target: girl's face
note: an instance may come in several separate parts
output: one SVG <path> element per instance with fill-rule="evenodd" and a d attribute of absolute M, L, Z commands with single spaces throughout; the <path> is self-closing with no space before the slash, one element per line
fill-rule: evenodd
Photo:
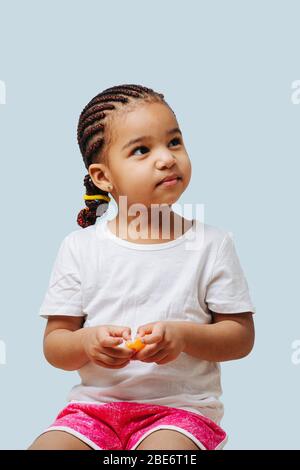
<path fill-rule="evenodd" d="M 92 164 L 89 168 L 90 175 L 97 186 L 106 191 L 109 182 L 113 185 L 112 195 L 119 206 L 119 196 L 127 196 L 127 206 L 129 210 L 131 204 L 140 203 L 150 208 L 152 204 L 172 204 L 176 202 L 188 185 L 191 177 L 191 163 L 184 145 L 182 136 L 176 118 L 171 110 L 165 105 L 161 103 L 142 103 L 133 110 L 116 117 L 114 122 L 116 135 L 109 149 L 108 158 L 109 167 L 104 164 Z M 161 180 L 173 173 L 182 178 L 173 185 L 157 185 Z"/>

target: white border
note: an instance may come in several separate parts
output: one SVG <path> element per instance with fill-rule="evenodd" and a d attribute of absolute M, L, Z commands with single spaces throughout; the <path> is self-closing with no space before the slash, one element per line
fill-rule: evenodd
<path fill-rule="evenodd" d="M 191 439 L 198 446 L 200 450 L 208 450 L 201 441 L 200 441 L 188 431 L 184 429 L 177 426 L 169 425 L 162 425 L 155 428 L 153 428 L 144 434 L 130 450 L 136 450 L 136 448 L 147 436 L 151 435 L 155 431 L 164 429 L 169 430 L 173 430 L 177 431 Z M 78 438 L 82 441 L 87 444 L 94 450 L 113 450 L 111 449 L 102 449 L 96 444 L 88 438 L 79 432 L 73 429 L 66 426 L 51 426 L 43 431 L 40 435 L 53 430 L 58 430 L 65 431 L 74 436 Z M 226 435 L 225 439 L 220 443 L 218 445 L 214 450 L 222 450 L 228 439 L 228 436 Z"/>
<path fill-rule="evenodd" d="M 204 444 L 200 441 L 193 435 L 188 431 L 182 428 L 176 426 L 170 425 L 162 425 L 152 429 L 151 430 L 144 434 L 134 446 L 129 450 L 135 450 L 142 441 L 153 432 L 161 429 L 174 430 L 175 430 L 186 436 L 192 440 L 200 449 L 201 450 L 209 450 L 203 445 Z M 223 441 L 220 442 L 216 448 L 211 450 L 222 450 L 228 439 L 228 438 L 227 434 Z"/>
<path fill-rule="evenodd" d="M 66 426 L 50 426 L 50 427 L 43 431 L 40 435 L 41 435 L 49 431 L 55 430 L 59 430 L 68 432 L 69 434 L 73 435 L 78 438 L 82 441 L 87 444 L 95 450 L 107 450 L 101 448 L 96 444 L 88 438 L 79 432 L 73 429 Z"/>
<path fill-rule="evenodd" d="M 138 445 L 148 436 L 154 432 L 158 430 L 164 429 L 169 430 L 175 430 L 188 437 L 202 450 L 207 450 L 203 444 L 194 436 L 190 433 L 184 429 L 171 425 L 162 425 L 155 428 L 153 428 L 144 434 L 138 441 L 130 450 L 135 450 Z"/>
<path fill-rule="evenodd" d="M 228 441 L 228 437 L 227 434 L 222 442 L 221 440 L 221 443 L 213 450 L 223 450 L 223 448 L 227 442 Z"/>

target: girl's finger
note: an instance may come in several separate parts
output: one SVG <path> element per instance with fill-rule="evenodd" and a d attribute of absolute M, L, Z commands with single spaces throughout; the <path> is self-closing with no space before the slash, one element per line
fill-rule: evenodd
<path fill-rule="evenodd" d="M 122 343 L 123 342 L 122 338 L 116 338 L 109 336 L 105 336 L 105 337 L 101 339 L 101 344 L 105 347 L 111 347 L 116 346 Z"/>
<path fill-rule="evenodd" d="M 157 362 L 159 366 L 160 364 L 163 365 L 169 362 L 173 362 L 171 361 L 169 361 L 167 360 L 169 356 L 167 356 L 169 355 L 165 356 L 159 359 L 155 359 L 154 362 Z"/>
<path fill-rule="evenodd" d="M 151 335 L 146 335 L 141 338 L 145 345 L 146 344 L 152 344 L 160 342 L 162 339 L 162 335 L 156 334 L 149 334 Z"/>
<path fill-rule="evenodd" d="M 165 351 L 160 352 L 162 353 L 158 353 L 143 360 L 143 362 L 158 362 L 167 358 L 168 356 L 168 354 L 166 355 Z"/>
<path fill-rule="evenodd" d="M 122 356 L 111 356 L 105 352 L 101 352 L 97 358 L 96 357 L 96 361 L 104 362 L 107 365 L 121 365 L 125 363 L 129 363 L 130 361 L 130 357 Z"/>
<path fill-rule="evenodd" d="M 123 334 L 123 338 L 127 341 L 131 341 L 132 337 L 131 339 L 131 333 L 128 331 L 124 331 Z"/>
<path fill-rule="evenodd" d="M 116 337 L 120 337 L 122 338 L 124 334 L 131 334 L 131 330 L 129 327 L 113 325 L 109 325 L 107 328 L 110 335 Z"/>
<path fill-rule="evenodd" d="M 155 348 L 147 347 L 147 345 L 144 349 L 136 354 L 133 359 L 136 360 L 143 360 L 154 357 L 154 356 L 158 354 L 159 352 L 164 350 L 163 348 L 157 349 L 157 347 Z"/>
<path fill-rule="evenodd" d="M 128 361 L 124 363 L 117 365 L 110 365 L 105 363 L 101 361 L 96 360 L 95 362 L 100 366 L 105 368 L 112 369 L 119 369 L 124 367 L 130 363 L 130 361 Z"/>
<path fill-rule="evenodd" d="M 161 342 L 164 337 L 165 326 L 163 324 L 159 323 L 155 323 L 154 325 L 149 326 L 145 325 L 145 327 L 141 327 L 141 330 L 140 330 L 143 335 L 142 339 L 145 344 L 151 344 Z M 149 333 L 151 334 L 146 334 Z"/>
<path fill-rule="evenodd" d="M 131 358 L 134 354 L 136 352 L 126 347 L 113 347 L 115 348 L 106 347 L 105 350 L 105 354 L 111 357 L 116 358 L 123 358 L 121 357 L 127 358 Z"/>
<path fill-rule="evenodd" d="M 97 338 L 101 345 L 105 347 L 112 347 L 117 346 L 123 343 L 124 338 L 123 335 L 125 334 L 129 334 L 130 336 L 130 328 L 128 327 L 123 327 L 111 326 L 109 325 L 104 328 L 100 327 L 97 333 Z"/>

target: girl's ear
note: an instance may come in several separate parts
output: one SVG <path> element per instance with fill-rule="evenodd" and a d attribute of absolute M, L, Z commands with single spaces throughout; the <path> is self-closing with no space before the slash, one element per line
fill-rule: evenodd
<path fill-rule="evenodd" d="M 95 186 L 106 192 L 110 192 L 113 188 L 113 187 L 109 180 L 107 176 L 108 172 L 107 168 L 105 164 L 99 164 L 91 164 L 89 167 L 89 173 L 93 183 Z"/>

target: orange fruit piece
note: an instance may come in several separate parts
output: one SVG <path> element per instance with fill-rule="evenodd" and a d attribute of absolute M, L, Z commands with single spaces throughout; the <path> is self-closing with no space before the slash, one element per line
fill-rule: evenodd
<path fill-rule="evenodd" d="M 138 336 L 133 342 L 128 341 L 126 342 L 126 346 L 130 349 L 132 349 L 136 351 L 137 352 L 144 348 L 145 346 L 145 345 Z"/>

